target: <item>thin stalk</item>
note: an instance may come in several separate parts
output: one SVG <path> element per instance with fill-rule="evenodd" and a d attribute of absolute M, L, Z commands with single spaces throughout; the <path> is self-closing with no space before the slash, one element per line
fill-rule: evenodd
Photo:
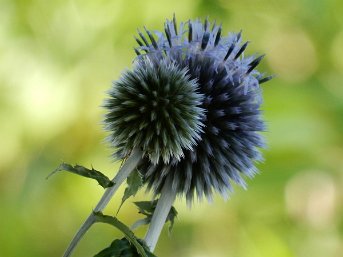
<path fill-rule="evenodd" d="M 96 220 L 94 212 L 101 212 L 107 205 L 119 187 L 131 173 L 135 169 L 142 157 L 142 153 L 139 149 L 134 149 L 129 157 L 113 179 L 114 185 L 106 190 L 98 203 L 95 208 L 82 225 L 75 235 L 65 252 L 63 257 L 69 257 L 83 236 L 88 230 L 95 222 Z"/>
<path fill-rule="evenodd" d="M 161 232 L 171 208 L 175 200 L 176 196 L 176 190 L 173 189 L 171 181 L 167 179 L 164 185 L 159 199 L 151 221 L 148 231 L 145 237 L 145 241 L 151 252 L 153 252 L 158 241 Z"/>

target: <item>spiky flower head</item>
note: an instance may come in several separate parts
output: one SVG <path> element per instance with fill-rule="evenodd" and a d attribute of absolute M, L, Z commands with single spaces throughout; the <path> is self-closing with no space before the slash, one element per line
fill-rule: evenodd
<path fill-rule="evenodd" d="M 151 62 L 149 58 L 146 58 L 137 60 L 132 71 L 128 70 L 124 72 L 119 80 L 115 82 L 109 92 L 109 97 L 104 104 L 108 111 L 105 117 L 106 130 L 110 131 L 110 140 L 116 150 L 116 155 L 120 158 L 124 158 L 135 148 L 141 149 L 153 164 L 157 164 L 161 158 L 161 163 L 168 163 L 171 157 L 178 161 L 183 155 L 183 150 L 192 150 L 192 148 L 200 138 L 199 134 L 202 130 L 202 123 L 203 109 L 199 107 L 202 103 L 203 97 L 201 94 L 197 93 L 198 87 L 196 80 L 192 79 L 185 68 L 180 68 L 172 61 L 167 59 L 163 59 L 159 61 Z"/>
<path fill-rule="evenodd" d="M 263 57 L 245 57 L 244 52 L 248 44 L 242 42 L 241 33 L 231 33 L 227 36 L 222 36 L 222 27 L 212 24 L 206 19 L 204 23 L 198 20 L 192 21 L 178 25 L 174 17 L 173 21 L 166 21 L 164 33 L 158 32 L 153 33 L 146 29 L 146 36 L 139 31 L 140 39 L 136 39 L 140 46 L 135 49 L 139 59 L 148 58 L 158 67 L 160 60 L 168 60 L 174 63 L 181 69 L 186 69 L 189 78 L 197 81 L 199 91 L 204 97 L 201 107 L 206 110 L 203 120 L 205 130 L 201 134 L 201 139 L 194 149 L 187 150 L 184 157 L 180 160 L 173 158 L 169 164 L 162 163 L 152 163 L 147 159 L 140 165 L 140 170 L 144 175 L 148 188 L 159 194 L 166 181 L 172 181 L 172 186 L 178 193 L 186 196 L 191 201 L 196 194 L 200 199 L 204 195 L 211 199 L 214 190 L 226 197 L 231 189 L 231 180 L 245 187 L 242 174 L 251 177 L 257 172 L 255 162 L 263 159 L 258 149 L 264 147 L 264 141 L 260 133 L 265 127 L 260 108 L 262 100 L 260 84 L 268 81 L 272 77 L 264 77 L 255 69 Z"/>

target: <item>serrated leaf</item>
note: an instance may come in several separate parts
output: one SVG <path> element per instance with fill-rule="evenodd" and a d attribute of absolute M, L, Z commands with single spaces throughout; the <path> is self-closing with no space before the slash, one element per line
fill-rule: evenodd
<path fill-rule="evenodd" d="M 112 242 L 111 245 L 94 256 L 95 257 L 138 257 L 142 256 L 137 252 L 137 249 L 125 238 L 121 238 L 123 239 L 117 239 Z M 137 240 L 142 246 L 146 252 L 147 256 L 150 257 L 156 257 L 156 256 L 152 254 L 142 240 L 138 239 Z"/>
<path fill-rule="evenodd" d="M 125 224 L 120 221 L 115 217 L 110 216 L 102 214 L 101 212 L 94 212 L 95 220 L 95 222 L 97 222 L 109 224 L 115 227 L 123 233 L 128 241 L 128 242 L 132 244 L 132 245 L 129 251 L 123 251 L 119 253 L 122 254 L 117 256 L 124 257 L 140 257 L 138 256 L 145 257 L 155 257 L 149 251 L 147 246 L 146 245 L 143 240 L 138 239 L 130 229 Z M 116 255 L 104 255 L 101 257 L 116 257 Z M 136 253 L 136 255 L 131 255 L 129 254 L 134 254 L 132 253 Z M 118 244 L 115 246 L 119 248 Z M 135 248 L 135 251 L 131 248 Z"/>
<path fill-rule="evenodd" d="M 122 240 L 117 239 L 112 242 L 110 246 L 106 248 L 94 256 L 95 257 L 117 257 L 122 255 L 120 254 L 131 246 L 125 238 L 123 239 L 125 240 L 121 239 Z"/>
<path fill-rule="evenodd" d="M 151 221 L 152 217 L 157 205 L 158 199 L 157 200 L 151 201 L 146 201 L 134 202 L 134 203 L 138 208 L 140 213 L 146 216 L 146 218 L 139 220 L 131 226 L 135 229 L 141 225 L 149 224 Z M 166 222 L 170 221 L 169 232 L 171 232 L 174 224 L 175 218 L 176 218 L 178 213 L 175 208 L 176 207 L 172 206 L 167 217 Z"/>
<path fill-rule="evenodd" d="M 114 184 L 110 179 L 99 171 L 95 170 L 92 166 L 92 170 L 79 165 L 72 166 L 72 165 L 66 163 L 62 163 L 46 178 L 48 178 L 58 172 L 63 171 L 67 171 L 78 175 L 96 180 L 99 184 L 101 187 L 106 188 L 113 186 Z"/>
<path fill-rule="evenodd" d="M 138 207 L 139 211 L 139 213 L 141 213 L 148 216 L 148 215 L 152 215 L 156 207 L 158 199 L 153 201 L 144 201 L 134 202 L 134 204 Z"/>
<path fill-rule="evenodd" d="M 135 196 L 138 191 L 143 185 L 143 178 L 141 174 L 140 174 L 138 170 L 134 171 L 136 172 L 133 172 L 128 176 L 127 181 L 127 186 L 125 190 L 124 194 L 122 198 L 122 201 L 118 209 L 118 213 L 121 207 L 126 200 L 132 196 Z"/>

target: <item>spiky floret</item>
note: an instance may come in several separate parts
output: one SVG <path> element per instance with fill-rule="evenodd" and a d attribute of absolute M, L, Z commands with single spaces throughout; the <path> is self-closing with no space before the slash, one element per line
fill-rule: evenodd
<path fill-rule="evenodd" d="M 108 91 L 109 96 L 104 105 L 108 112 L 105 117 L 106 128 L 110 133 L 109 139 L 116 150 L 116 154 L 119 158 L 123 158 L 128 155 L 133 148 L 140 148 L 152 163 L 156 163 L 160 160 L 164 163 L 168 163 L 171 157 L 179 160 L 183 155 L 183 151 L 192 149 L 196 142 L 200 138 L 199 134 L 202 130 L 202 123 L 203 109 L 199 107 L 202 102 L 203 96 L 197 92 L 198 86 L 196 80 L 192 79 L 185 68 L 180 69 L 173 61 L 168 60 L 156 61 L 155 64 L 147 58 L 140 60 L 136 60 L 134 68 L 123 73 L 120 79 L 114 83 L 112 88 Z"/>
<path fill-rule="evenodd" d="M 267 81 L 272 77 L 264 77 L 255 69 L 263 57 L 244 57 L 244 52 L 248 44 L 241 41 L 241 33 L 232 33 L 223 38 L 221 26 L 213 25 L 207 20 L 203 23 L 198 20 L 182 23 L 178 26 L 174 17 L 173 21 L 166 20 L 164 33 L 156 32 L 155 38 L 150 31 L 146 30 L 147 38 L 139 31 L 140 39 L 136 39 L 140 46 L 136 50 L 139 59 L 149 58 L 156 64 L 162 59 L 170 60 L 180 67 L 188 70 L 187 75 L 196 80 L 199 87 L 199 92 L 205 96 L 202 106 L 206 111 L 206 116 L 203 120 L 205 127 L 198 145 L 193 149 L 185 152 L 185 157 L 180 160 L 174 159 L 167 165 L 161 162 L 154 164 L 147 160 L 141 164 L 140 169 L 144 176 L 149 189 L 153 189 L 156 194 L 160 193 L 161 189 L 169 176 L 174 188 L 180 194 L 185 194 L 188 200 L 192 200 L 196 194 L 200 199 L 204 195 L 211 199 L 213 190 L 219 192 L 226 197 L 231 189 L 231 180 L 241 185 L 246 186 L 241 174 L 251 177 L 257 172 L 255 162 L 262 159 L 259 149 L 264 146 L 263 138 L 259 133 L 265 129 L 260 109 L 262 99 L 259 84 Z"/>

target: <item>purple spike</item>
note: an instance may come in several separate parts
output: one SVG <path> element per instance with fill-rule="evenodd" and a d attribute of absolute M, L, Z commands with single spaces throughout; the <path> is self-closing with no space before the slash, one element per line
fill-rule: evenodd
<path fill-rule="evenodd" d="M 172 47 L 171 36 L 169 28 L 167 24 L 165 24 L 165 33 L 170 47 Z"/>
<path fill-rule="evenodd" d="M 192 40 L 193 35 L 191 34 L 193 34 L 193 30 L 191 21 L 189 21 L 189 30 L 188 37 L 188 41 L 191 42 Z"/>
<path fill-rule="evenodd" d="M 236 42 L 237 42 L 241 39 L 242 31 L 243 30 L 240 30 L 236 37 Z"/>
<path fill-rule="evenodd" d="M 259 82 L 258 80 L 259 84 L 260 84 L 264 83 L 272 79 L 274 76 L 273 75 L 272 76 L 264 77 L 266 78 L 259 79 Z"/>
<path fill-rule="evenodd" d="M 228 59 L 228 58 L 232 52 L 235 46 L 235 42 L 233 42 L 228 50 L 228 51 L 224 58 L 224 61 Z"/>
<path fill-rule="evenodd" d="M 157 48 L 158 50 L 158 46 L 154 38 L 150 32 L 151 31 L 147 30 L 144 26 L 144 28 L 150 39 L 152 44 L 156 50 Z"/>
<path fill-rule="evenodd" d="M 246 43 L 242 45 L 242 46 L 235 56 L 234 59 L 235 60 L 243 53 L 249 43 L 249 41 L 246 42 Z"/>
<path fill-rule="evenodd" d="M 148 42 L 142 33 L 138 30 L 138 33 L 144 42 L 146 46 L 149 46 L 149 43 Z"/>
<path fill-rule="evenodd" d="M 141 54 L 136 47 L 135 49 L 134 47 L 134 50 L 137 55 L 137 56 L 141 55 Z"/>
<path fill-rule="evenodd" d="M 204 31 L 207 31 L 208 25 L 209 25 L 208 16 L 207 16 L 204 23 Z"/>
<path fill-rule="evenodd" d="M 135 38 L 136 42 L 141 46 L 145 46 L 144 45 L 136 36 Z"/>
<path fill-rule="evenodd" d="M 214 46 L 217 46 L 220 40 L 221 36 L 221 28 L 222 30 L 221 24 L 218 28 L 218 29 L 215 40 Z"/>
<path fill-rule="evenodd" d="M 266 55 L 262 55 L 260 56 L 254 60 L 249 64 L 249 68 L 247 72 L 249 74 L 261 61 L 264 57 Z"/>
<path fill-rule="evenodd" d="M 209 32 L 205 32 L 203 36 L 201 47 L 202 50 L 206 50 L 205 49 L 207 45 L 209 40 L 210 34 Z"/>
<path fill-rule="evenodd" d="M 177 32 L 177 24 L 175 14 L 174 12 L 173 16 L 173 20 L 175 35 L 179 34 Z"/>

